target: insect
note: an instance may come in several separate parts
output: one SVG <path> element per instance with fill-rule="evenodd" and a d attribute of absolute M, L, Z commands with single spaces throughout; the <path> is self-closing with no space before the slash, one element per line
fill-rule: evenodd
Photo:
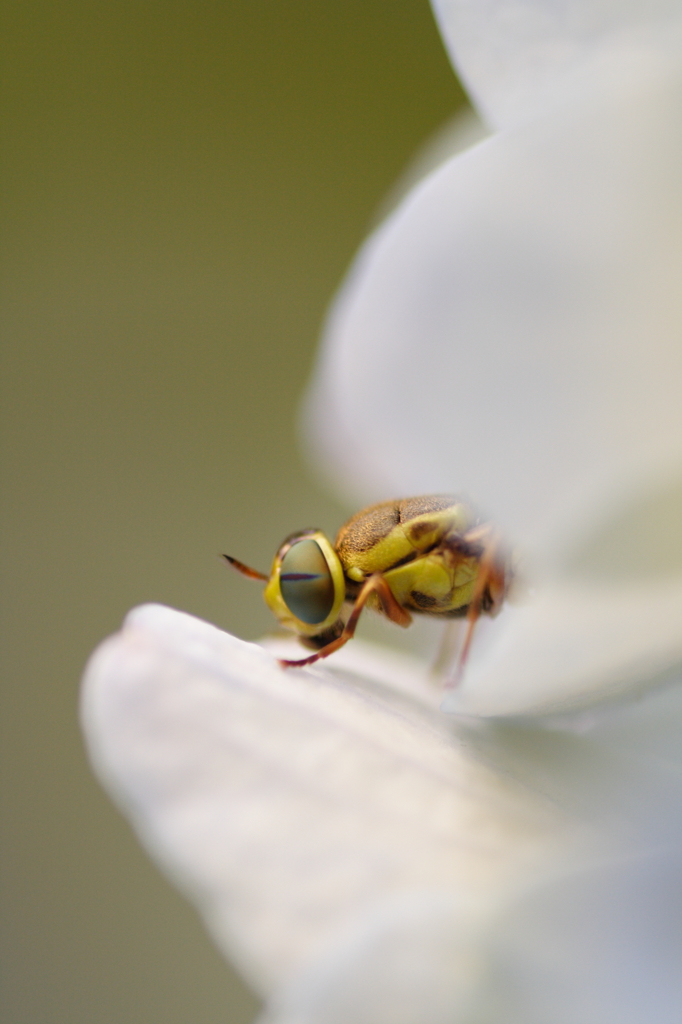
<path fill-rule="evenodd" d="M 306 666 L 332 654 L 353 637 L 362 610 L 368 606 L 404 628 L 411 624 L 413 613 L 447 619 L 466 618 L 467 626 L 452 686 L 459 680 L 468 654 L 475 625 L 481 614 L 497 615 L 511 583 L 512 570 L 495 527 L 479 521 L 471 509 L 451 494 L 437 494 L 381 502 L 361 510 L 342 526 L 333 545 L 321 530 L 311 529 L 290 535 L 276 553 L 269 577 L 225 554 L 223 558 L 244 576 L 266 582 L 264 599 L 283 626 L 297 633 L 301 641 L 316 652 L 299 660 L 280 660 L 281 666 Z"/>

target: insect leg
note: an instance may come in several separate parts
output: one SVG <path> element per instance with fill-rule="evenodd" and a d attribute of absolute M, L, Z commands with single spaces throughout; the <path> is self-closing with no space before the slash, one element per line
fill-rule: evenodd
<path fill-rule="evenodd" d="M 314 654 L 306 658 L 298 660 L 288 660 L 280 659 L 280 664 L 284 667 L 296 666 L 300 667 L 312 664 L 319 660 L 332 654 L 350 640 L 353 636 L 361 613 L 371 594 L 376 593 L 388 618 L 404 627 L 408 626 L 412 620 L 411 615 L 397 602 L 384 577 L 380 574 L 374 574 L 365 581 L 356 599 L 350 616 L 341 635 Z"/>
<path fill-rule="evenodd" d="M 447 676 L 462 646 L 462 639 L 463 631 L 466 627 L 466 622 L 464 618 L 446 620 L 444 627 L 437 655 L 430 669 L 430 675 L 442 685 L 442 679 Z"/>
<path fill-rule="evenodd" d="M 493 602 L 492 615 L 498 610 L 505 592 L 506 578 L 505 569 L 499 558 L 501 545 L 499 535 L 491 530 L 487 538 L 481 537 L 479 528 L 475 539 L 483 542 L 484 549 L 474 590 L 466 617 L 467 629 L 453 678 L 445 683 L 446 688 L 454 688 L 461 680 L 469 653 L 475 627 L 482 611 L 483 601 L 487 590 Z"/>

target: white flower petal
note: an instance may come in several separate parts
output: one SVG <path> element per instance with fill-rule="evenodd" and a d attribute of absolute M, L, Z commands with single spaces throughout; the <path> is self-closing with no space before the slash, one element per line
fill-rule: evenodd
<path fill-rule="evenodd" d="M 414 893 L 379 908 L 369 920 L 360 922 L 354 932 L 343 937 L 322 961 L 315 963 L 276 998 L 268 1011 L 259 1019 L 258 1024 L 376 1024 L 463 1024 L 470 1021 L 466 1011 L 476 991 L 478 978 L 486 966 L 475 943 L 481 922 L 473 922 L 467 913 L 448 893 Z"/>
<path fill-rule="evenodd" d="M 680 1008 L 680 860 L 682 788 L 680 734 L 682 718 L 682 686 L 670 686 L 607 712 L 556 721 L 557 728 L 545 731 L 518 724 L 470 734 L 471 745 L 509 776 L 534 786 L 583 819 L 589 818 L 613 837 L 610 858 L 567 874 L 550 861 L 525 890 L 503 894 L 500 903 L 476 911 L 447 892 L 412 892 L 378 907 L 318 960 L 311 963 L 275 999 L 259 1024 L 340 1024 L 348 1020 L 371 1024 L 622 1024 L 673 1024 Z"/>
<path fill-rule="evenodd" d="M 595 74 L 606 69 L 609 75 L 621 77 L 635 65 L 659 63 L 668 50 L 679 50 L 679 4 L 674 0 L 574 0 L 570 3 L 558 3 L 547 0 L 432 0 L 432 5 L 453 62 L 476 105 L 491 126 L 504 128 L 552 104 L 566 91 L 575 91 L 583 79 L 593 86 Z"/>
<path fill-rule="evenodd" d="M 472 108 L 464 108 L 432 134 L 418 150 L 384 198 L 375 213 L 374 221 L 376 226 L 395 210 L 415 186 L 449 159 L 470 148 L 489 136 L 489 131 Z"/>
<path fill-rule="evenodd" d="M 534 601 L 525 607 L 505 609 L 497 623 L 495 641 L 480 659 L 469 666 L 461 685 L 448 693 L 441 708 L 448 711 L 486 716 L 546 714 L 588 707 L 609 699 L 644 692 L 682 666 L 682 581 L 655 581 L 651 583 L 626 586 L 564 586 L 539 590 Z"/>
<path fill-rule="evenodd" d="M 312 440 L 329 475 L 361 498 L 452 489 L 472 498 L 517 541 L 529 549 L 555 548 L 567 529 L 593 519 L 605 501 L 682 467 L 682 344 L 682 206 L 678 181 L 682 180 L 682 85 L 678 80 L 633 102 L 608 103 L 490 139 L 445 165 L 420 186 L 365 246 L 332 312 L 314 393 Z"/>
<path fill-rule="evenodd" d="M 678 849 L 603 865 L 541 885 L 500 910 L 491 921 L 473 921 L 447 893 L 417 893 L 385 907 L 282 993 L 258 1024 L 462 1024 L 677 1024 L 682 1013 L 681 934 L 682 863 Z"/>
<path fill-rule="evenodd" d="M 131 818 L 144 844 L 199 906 L 212 933 L 260 990 L 269 990 L 376 905 L 410 890 L 443 889 L 476 908 L 495 903 L 499 893 L 544 861 L 567 855 L 595 826 L 573 820 L 573 808 L 561 811 L 553 798 L 495 768 L 487 751 L 477 756 L 468 733 L 459 737 L 451 720 L 430 710 L 426 700 L 329 669 L 284 672 L 262 648 L 241 642 L 207 624 L 167 608 L 148 606 L 132 612 L 120 634 L 105 642 L 92 658 L 84 680 L 83 721 L 93 761 L 102 779 Z"/>
<path fill-rule="evenodd" d="M 682 81 L 665 76 L 636 95 L 604 98 L 490 139 L 448 163 L 420 185 L 366 245 L 333 310 L 317 376 L 308 405 L 309 437 L 328 476 L 362 501 L 403 494 L 452 491 L 470 499 L 519 546 L 524 571 L 537 583 L 542 606 L 515 617 L 521 633 L 506 648 L 515 660 L 491 662 L 496 689 L 507 667 L 515 685 L 527 670 L 530 678 L 503 707 L 525 713 L 535 707 L 542 676 L 547 676 L 547 705 L 582 700 L 591 688 L 600 696 L 618 685 L 631 686 L 636 665 L 648 679 L 679 654 L 679 591 L 656 583 L 644 556 L 659 545 L 659 533 L 666 530 L 673 543 L 658 561 L 669 578 L 682 576 L 681 530 L 668 523 L 682 470 L 682 289 L 682 204 L 678 182 L 682 179 Z M 580 546 L 587 551 L 600 530 L 607 549 L 610 523 L 627 516 L 650 494 L 652 517 L 612 558 L 603 578 L 585 589 L 585 611 L 577 610 L 573 585 L 561 596 L 555 589 Z M 640 586 L 645 628 L 636 629 L 636 595 L 607 589 L 616 579 Z M 612 610 L 623 606 L 622 649 Z M 486 713 L 501 713 L 500 690 Z"/>
<path fill-rule="evenodd" d="M 628 861 L 612 863 L 539 888 L 504 914 L 489 935 L 488 962 L 470 1020 L 512 1024 L 602 1024 L 676 1024 L 682 1017 L 682 857 L 680 847 Z"/>

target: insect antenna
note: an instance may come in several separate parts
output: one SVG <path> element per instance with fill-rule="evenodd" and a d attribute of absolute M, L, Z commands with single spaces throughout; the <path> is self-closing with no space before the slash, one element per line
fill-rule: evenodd
<path fill-rule="evenodd" d="M 222 556 L 226 561 L 230 565 L 241 574 L 248 578 L 267 582 L 269 581 L 269 577 L 250 567 L 229 555 L 223 554 Z"/>

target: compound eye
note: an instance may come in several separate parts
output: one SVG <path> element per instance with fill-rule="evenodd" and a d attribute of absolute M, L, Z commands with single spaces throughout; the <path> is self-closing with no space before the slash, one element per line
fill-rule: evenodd
<path fill-rule="evenodd" d="M 313 625 L 323 622 L 330 613 L 334 604 L 334 585 L 330 569 L 320 547 L 316 541 L 311 539 L 303 539 L 293 544 L 282 558 L 279 578 L 281 595 L 289 610 L 302 622 Z"/>

